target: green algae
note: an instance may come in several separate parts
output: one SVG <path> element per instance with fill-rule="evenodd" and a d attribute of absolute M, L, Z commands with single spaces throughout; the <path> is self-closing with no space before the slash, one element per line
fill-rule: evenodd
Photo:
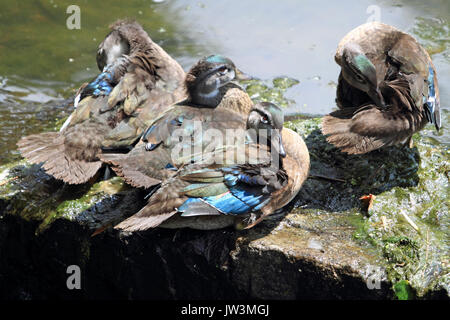
<path fill-rule="evenodd" d="M 434 290 L 444 290 L 450 293 L 449 271 L 449 245 L 448 184 L 450 159 L 448 149 L 427 137 L 432 128 L 428 127 L 420 133 L 414 135 L 414 148 L 390 147 L 359 156 L 346 155 L 327 143 L 318 130 L 320 126 L 320 118 L 311 120 L 290 122 L 285 125 L 298 132 L 305 140 L 311 154 L 311 175 L 313 179 L 318 174 L 341 180 L 334 183 L 327 181 L 315 185 L 308 193 L 316 195 L 315 199 L 297 200 L 296 207 L 312 202 L 320 214 L 339 212 L 354 226 L 353 239 L 376 249 L 388 276 L 389 281 L 394 284 L 406 280 L 419 298 Z M 376 197 L 369 215 L 365 215 L 359 202 L 359 196 L 375 193 Z M 311 187 L 306 183 L 306 189 Z"/>
<path fill-rule="evenodd" d="M 414 148 L 390 147 L 361 156 L 347 155 L 328 144 L 320 132 L 320 118 L 285 122 L 285 126 L 299 133 L 307 144 L 311 157 L 311 175 L 293 203 L 294 210 L 285 219 L 288 226 L 263 241 L 296 252 L 301 252 L 301 242 L 294 245 L 292 241 L 300 241 L 306 230 L 319 230 L 333 241 L 340 241 L 346 250 L 345 260 L 351 260 L 351 251 L 366 255 L 370 264 L 382 267 L 385 272 L 395 294 L 399 298 L 424 297 L 430 292 L 441 290 L 449 291 L 449 246 L 448 188 L 449 156 L 448 149 L 427 137 L 429 128 L 414 136 Z M 104 207 L 104 211 L 109 211 L 107 202 L 121 194 L 131 189 L 118 177 L 105 181 L 79 186 L 68 186 L 48 176 L 36 165 L 31 166 L 22 161 L 0 167 L 1 182 L 18 176 L 0 187 L 0 200 L 7 204 L 5 213 L 19 216 L 27 220 L 39 221 L 38 233 L 43 233 L 55 220 L 89 221 L 99 208 Z M 377 195 L 368 216 L 362 209 L 359 198 L 369 193 Z M 342 251 L 336 247 L 333 252 L 330 245 L 327 254 L 334 254 L 336 259 L 344 259 Z M 89 244 L 84 244 L 83 255 L 89 257 Z M 408 283 L 414 295 L 407 294 L 404 283 Z M 413 227 L 403 215 L 408 216 L 417 228 Z M 123 199 L 122 208 L 129 204 Z M 111 206 L 116 208 L 115 201 Z"/>
<path fill-rule="evenodd" d="M 76 186 L 67 185 L 49 176 L 37 165 L 30 165 L 23 161 L 0 166 L 0 177 L 4 184 L 0 185 L 0 201 L 7 204 L 5 211 L 7 214 L 16 215 L 28 221 L 37 221 L 39 224 L 36 230 L 36 234 L 40 234 L 44 231 L 57 219 L 65 219 L 72 220 L 85 211 L 90 209 L 103 201 L 128 188 L 120 177 L 115 177 L 106 181 L 102 181 L 92 184 L 87 184 Z"/>
<path fill-rule="evenodd" d="M 450 23 L 442 19 L 434 18 L 417 17 L 416 22 L 412 30 L 412 33 L 420 38 L 421 43 L 426 49 L 430 55 L 444 53 L 445 58 L 450 62 Z"/>
<path fill-rule="evenodd" d="M 416 296 L 413 289 L 412 288 L 407 280 L 403 280 L 398 282 L 393 286 L 393 288 L 396 296 L 398 300 L 411 300 L 415 298 Z"/>
<path fill-rule="evenodd" d="M 272 80 L 272 81 L 274 88 L 284 90 L 286 90 L 300 83 L 300 81 L 296 79 L 288 77 L 277 77 Z"/>
<path fill-rule="evenodd" d="M 291 99 L 285 98 L 285 91 L 301 82 L 297 80 L 289 77 L 277 77 L 272 80 L 262 80 L 256 79 L 252 80 L 244 81 L 242 83 L 245 89 L 251 98 L 255 102 L 271 102 L 276 104 L 282 107 L 286 107 L 294 105 L 295 101 Z"/>
<path fill-rule="evenodd" d="M 107 195 L 112 195 L 120 192 L 127 188 L 123 181 L 120 177 L 114 177 L 108 180 L 97 182 L 90 188 L 88 192 L 84 194 L 81 198 L 72 200 L 66 201 L 60 204 L 56 209 L 56 213 L 60 216 L 71 219 L 78 213 L 86 210 L 91 207 L 96 203 L 100 201 Z"/>
<path fill-rule="evenodd" d="M 87 211 L 96 206 L 104 200 L 129 188 L 124 183 L 120 177 L 114 177 L 108 180 L 98 182 L 92 185 L 86 193 L 79 198 L 62 202 L 53 210 L 52 214 L 46 216 L 43 222 L 39 226 L 38 233 L 42 232 L 46 228 L 54 221 L 59 218 L 67 219 L 72 221 L 78 218 L 79 215 L 86 211 Z"/>

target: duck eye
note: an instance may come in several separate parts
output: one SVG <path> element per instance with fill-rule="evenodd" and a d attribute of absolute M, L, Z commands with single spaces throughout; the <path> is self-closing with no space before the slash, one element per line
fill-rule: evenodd
<path fill-rule="evenodd" d="M 261 118 L 261 122 L 265 124 L 269 123 L 268 122 L 268 117 L 265 115 L 264 114 Z"/>
<path fill-rule="evenodd" d="M 356 80 L 360 82 L 364 82 L 364 78 L 358 74 L 356 72 L 355 76 Z"/>
<path fill-rule="evenodd" d="M 365 82 L 365 80 L 361 74 L 361 72 L 354 66 L 350 63 L 348 66 L 351 74 L 353 78 L 359 82 Z"/>
<path fill-rule="evenodd" d="M 219 73 L 223 74 L 227 72 L 228 70 L 228 68 L 224 66 L 222 68 L 221 66 L 218 70 Z"/>
<path fill-rule="evenodd" d="M 355 79 L 359 82 L 365 82 L 365 81 L 364 77 L 360 74 L 361 73 L 353 69 L 353 72 L 352 72 Z"/>

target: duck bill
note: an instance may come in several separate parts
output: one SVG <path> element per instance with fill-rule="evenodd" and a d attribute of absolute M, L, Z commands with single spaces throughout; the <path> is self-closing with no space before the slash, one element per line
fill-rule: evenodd
<path fill-rule="evenodd" d="M 378 107 L 382 108 L 386 108 L 386 103 L 385 105 L 384 97 L 378 87 L 377 89 L 368 91 L 368 94 L 373 101 Z"/>
<path fill-rule="evenodd" d="M 286 153 L 283 145 L 281 133 L 279 130 L 273 130 L 272 134 L 273 140 L 272 140 L 274 144 L 273 146 L 279 155 L 279 156 L 283 158 L 286 157 Z"/>
<path fill-rule="evenodd" d="M 280 135 L 279 138 L 279 153 L 282 158 L 285 158 L 286 156 L 286 154 L 282 141 L 281 133 Z"/>
<path fill-rule="evenodd" d="M 234 79 L 240 81 L 251 80 L 255 78 L 247 74 L 236 68 L 235 71 L 235 75 Z"/>

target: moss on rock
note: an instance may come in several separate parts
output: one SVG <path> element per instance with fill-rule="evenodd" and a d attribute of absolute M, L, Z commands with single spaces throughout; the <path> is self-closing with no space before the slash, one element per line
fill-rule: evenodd
<path fill-rule="evenodd" d="M 61 246 L 76 246 L 75 257 L 58 257 L 63 253 L 57 250 L 46 253 L 52 259 L 69 261 L 76 258 L 83 267 L 91 270 L 92 276 L 88 282 L 94 284 L 99 261 L 108 258 L 112 267 L 103 266 L 101 272 L 109 272 L 107 283 L 129 297 L 172 297 L 185 298 L 192 294 L 199 298 L 220 295 L 213 285 L 219 277 L 228 297 L 275 298 L 349 298 L 356 299 L 448 297 L 449 288 L 448 243 L 448 180 L 449 158 L 448 150 L 427 137 L 427 131 L 414 136 L 415 148 L 391 147 L 358 156 L 344 154 L 326 142 L 320 131 L 320 119 L 287 121 L 286 125 L 303 136 L 311 155 L 311 173 L 300 193 L 287 207 L 252 229 L 241 231 L 228 229 L 202 232 L 188 229 L 178 230 L 151 230 L 137 234 L 122 233 L 108 228 L 99 236 L 91 237 L 94 231 L 105 226 L 111 226 L 125 217 L 138 211 L 145 203 L 145 191 L 128 187 L 118 176 L 106 181 L 76 186 L 66 185 L 45 174 L 39 166 L 27 164 L 23 161 L 0 167 L 0 206 L 2 217 L 0 229 L 5 230 L 4 239 L 15 236 L 14 240 L 0 240 L 0 247 L 11 246 L 14 241 L 23 246 L 37 246 L 45 239 Z M 134 274 L 148 263 L 155 265 L 154 259 L 161 259 L 166 275 L 153 278 L 157 273 Z M 119 265 L 133 273 L 141 282 L 123 282 L 115 276 Z M 7 232 L 14 229 L 19 221 L 35 226 L 35 234 Z M 369 194 L 377 195 L 368 214 L 364 211 L 360 197 Z M 154 281 L 161 282 L 158 291 L 143 292 L 141 285 Z M 195 287 L 180 278 L 178 274 L 183 274 L 183 279 L 196 278 L 206 290 Z M 110 297 L 110 291 L 99 292 L 94 290 L 86 293 Z M 18 258 L 12 256 L 3 256 L 6 265 Z M 43 253 L 53 248 L 41 247 Z M 46 263 L 38 259 L 31 263 Z"/>
<path fill-rule="evenodd" d="M 303 135 L 311 154 L 311 178 L 306 184 L 297 199 L 296 206 L 313 207 L 316 214 L 341 213 L 356 229 L 353 234 L 356 241 L 363 242 L 375 249 L 387 273 L 389 281 L 393 284 L 406 280 L 419 298 L 434 290 L 450 293 L 448 243 L 449 226 L 448 203 L 449 150 L 428 137 L 431 133 L 429 127 L 413 137 L 415 146 L 411 149 L 404 147 L 390 147 L 374 151 L 365 155 L 346 155 L 327 143 L 319 131 L 320 123 L 318 118 L 312 120 L 292 122 L 287 125 Z M 362 195 L 376 194 L 369 216 L 365 213 L 359 199 Z M 316 180 L 322 177 L 335 178 L 340 181 L 327 181 L 323 179 L 319 184 Z"/>

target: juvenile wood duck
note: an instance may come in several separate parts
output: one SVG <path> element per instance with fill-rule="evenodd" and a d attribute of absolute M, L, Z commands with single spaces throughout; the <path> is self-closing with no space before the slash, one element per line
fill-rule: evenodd
<path fill-rule="evenodd" d="M 215 158 L 220 149 L 207 154 L 198 162 L 184 166 L 171 177 L 163 182 L 158 190 L 151 195 L 147 205 L 136 214 L 118 224 L 115 228 L 127 231 L 140 231 L 159 226 L 171 228 L 178 227 L 190 227 L 200 229 L 212 229 L 226 227 L 239 221 L 243 223 L 245 228 L 251 228 L 268 215 L 287 204 L 298 192 L 308 174 L 309 166 L 309 156 L 307 148 L 300 136 L 288 129 L 283 128 L 284 115 L 281 109 L 273 104 L 264 102 L 254 106 L 247 119 L 247 144 L 245 162 L 236 161 L 240 151 L 235 145 L 229 147 L 237 151 L 230 157 L 226 157 L 223 163 L 210 162 L 210 157 Z M 287 137 L 289 149 L 285 149 L 284 137 Z M 268 138 L 262 140 L 261 133 Z"/>
<path fill-rule="evenodd" d="M 226 130 L 245 130 L 247 116 L 253 106 L 253 103 L 247 93 L 238 85 L 233 82 L 234 79 L 248 79 L 249 77 L 237 69 L 233 62 L 228 58 L 218 55 L 214 55 L 203 58 L 192 67 L 186 76 L 185 84 L 188 94 L 187 99 L 172 106 L 155 119 L 143 135 L 142 140 L 129 154 L 102 154 L 101 159 L 110 165 L 118 175 L 124 178 L 126 182 L 133 186 L 147 188 L 156 185 L 173 174 L 177 168 L 192 161 L 196 161 L 194 153 L 188 152 L 187 157 L 173 151 L 177 148 L 193 149 L 202 152 L 212 145 L 212 141 L 205 137 L 205 133 L 215 133 L 224 138 Z M 219 140 L 214 142 L 220 146 L 226 141 Z"/>
<path fill-rule="evenodd" d="M 185 74 L 181 66 L 153 41 L 136 21 L 119 20 L 111 26 L 112 30 L 100 45 L 97 54 L 97 63 L 101 73 L 93 80 L 80 88 L 74 102 L 76 108 L 59 132 L 49 132 L 31 135 L 23 138 L 18 142 L 19 150 L 26 159 L 32 163 L 42 163 L 47 173 L 70 184 L 80 184 L 86 182 L 95 175 L 102 165 L 99 156 L 101 149 L 126 149 L 135 144 L 148 125 L 148 121 L 154 118 L 167 107 L 185 98 L 184 78 Z"/>
<path fill-rule="evenodd" d="M 341 67 L 338 84 L 336 101 L 339 109 L 324 117 L 322 123 L 322 133 L 327 136 L 327 141 L 349 154 L 362 154 L 386 146 L 400 144 L 412 145 L 411 135 L 423 128 L 429 122 L 433 123 L 438 131 L 441 126 L 439 92 L 436 70 L 428 53 L 413 37 L 391 26 L 377 22 L 372 22 L 361 25 L 347 34 L 338 45 L 335 60 Z"/>

